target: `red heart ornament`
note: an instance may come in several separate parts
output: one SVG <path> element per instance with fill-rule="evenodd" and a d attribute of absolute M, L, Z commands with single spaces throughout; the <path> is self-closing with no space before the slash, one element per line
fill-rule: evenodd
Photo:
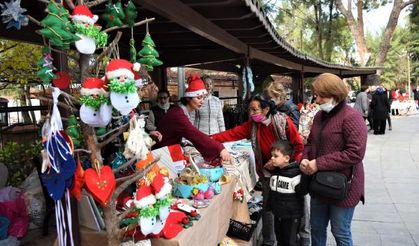
<path fill-rule="evenodd" d="M 91 168 L 87 169 L 84 174 L 85 178 L 85 184 L 87 189 L 91 194 L 95 200 L 99 202 L 101 205 L 106 207 L 112 195 L 116 185 L 116 180 L 111 168 L 108 166 L 103 166 L 98 175 L 95 169 Z"/>

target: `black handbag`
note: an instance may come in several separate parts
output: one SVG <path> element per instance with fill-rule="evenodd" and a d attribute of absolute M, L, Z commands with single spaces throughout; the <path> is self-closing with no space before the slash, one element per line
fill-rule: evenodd
<path fill-rule="evenodd" d="M 309 193 L 317 197 L 321 197 L 336 200 L 342 200 L 346 197 L 349 186 L 351 182 L 352 176 L 349 182 L 346 176 L 341 173 L 330 171 L 322 171 L 317 173 L 313 176 L 309 186 Z"/>

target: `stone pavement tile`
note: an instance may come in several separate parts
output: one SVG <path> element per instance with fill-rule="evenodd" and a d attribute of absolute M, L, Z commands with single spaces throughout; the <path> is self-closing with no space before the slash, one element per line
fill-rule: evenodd
<path fill-rule="evenodd" d="M 419 215 L 418 204 L 408 203 L 410 204 L 404 203 L 395 203 L 395 205 L 402 219 L 405 223 L 410 222 L 415 222 L 419 224 Z M 419 235 L 419 228 L 417 228 L 417 232 Z"/>
<path fill-rule="evenodd" d="M 403 184 L 413 184 L 411 185 L 419 184 L 419 177 L 403 177 Z M 400 177 L 385 177 L 384 180 L 385 183 L 400 183 Z"/>
<path fill-rule="evenodd" d="M 358 205 L 355 210 L 354 219 L 362 221 L 377 222 L 386 222 L 401 223 L 401 219 L 394 205 L 390 203 L 384 204 L 386 203 L 368 203 L 368 199 L 366 205 Z"/>
<path fill-rule="evenodd" d="M 366 204 L 362 206 L 362 203 L 359 204 L 356 209 L 364 207 L 367 207 L 374 203 L 385 204 L 393 203 L 393 201 L 390 196 L 386 188 L 383 184 L 383 182 L 376 182 L 372 183 L 370 182 L 366 182 L 365 189 L 365 196 Z"/>
<path fill-rule="evenodd" d="M 417 166 L 411 165 L 405 165 L 407 164 L 400 166 L 384 167 L 382 171 L 382 175 L 387 178 L 388 177 L 394 177 L 399 178 L 401 182 L 403 182 L 403 178 L 408 177 L 408 178 L 419 177 L 419 172 L 416 167 Z"/>
<path fill-rule="evenodd" d="M 405 224 L 409 231 L 412 235 L 416 235 L 419 236 L 419 220 L 417 218 L 419 217 L 416 217 L 416 221 L 412 222 L 408 222 L 410 221 L 405 222 Z"/>
<path fill-rule="evenodd" d="M 386 186 L 393 201 L 399 203 L 414 203 L 419 204 L 419 195 L 418 188 L 417 186 L 405 183 L 386 183 Z"/>

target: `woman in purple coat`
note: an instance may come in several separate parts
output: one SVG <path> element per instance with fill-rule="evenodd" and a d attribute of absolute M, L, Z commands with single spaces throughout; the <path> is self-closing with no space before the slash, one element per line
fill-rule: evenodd
<path fill-rule="evenodd" d="M 343 200 L 339 201 L 321 198 L 312 195 L 311 200 L 310 218 L 312 243 L 313 246 L 325 246 L 327 237 L 327 227 L 330 220 L 332 233 L 335 238 L 337 245 L 353 245 L 351 230 L 351 223 L 355 207 L 361 200 L 364 204 L 364 175 L 363 160 L 366 148 L 367 136 L 367 129 L 364 121 L 361 115 L 354 109 L 346 104 L 347 88 L 344 82 L 338 76 L 331 74 L 325 73 L 318 76 L 314 81 L 312 85 L 316 101 L 320 106 L 321 111 L 316 114 L 308 140 L 303 152 L 303 159 L 299 167 L 304 174 L 312 175 L 319 171 L 333 171 L 341 173 L 347 176 L 352 181 L 346 196 Z"/>

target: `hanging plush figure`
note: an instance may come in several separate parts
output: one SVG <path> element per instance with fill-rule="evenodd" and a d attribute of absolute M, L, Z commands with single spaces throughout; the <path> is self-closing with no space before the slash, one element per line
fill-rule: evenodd
<path fill-rule="evenodd" d="M 10 2 L 6 2 L 3 4 L 0 3 L 0 10 L 2 18 L 2 22 L 7 24 L 7 29 L 11 27 L 15 27 L 16 29 L 20 30 L 21 26 L 27 26 L 29 21 L 28 17 L 22 13 L 26 13 L 26 9 L 20 7 L 21 0 L 14 0 L 16 1 L 11 0 Z"/>
<path fill-rule="evenodd" d="M 138 94 L 137 89 L 136 83 L 134 79 L 134 71 L 139 71 L 140 67 L 139 63 L 132 64 L 132 63 L 126 60 L 122 59 L 114 59 L 109 62 L 106 69 L 106 76 L 108 80 L 108 87 L 110 91 L 110 99 L 113 107 L 119 111 L 123 115 L 128 115 L 131 111 L 137 107 L 140 102 L 140 99 Z"/>
<path fill-rule="evenodd" d="M 125 147 L 124 154 L 125 158 L 130 159 L 134 157 L 142 160 L 146 159 L 149 149 L 147 146 L 148 139 L 151 139 L 145 131 L 144 128 L 145 124 L 144 119 L 135 116 L 130 119 L 130 129 L 128 138 L 126 142 Z"/>
<path fill-rule="evenodd" d="M 80 119 L 85 123 L 93 127 L 104 127 L 110 123 L 112 116 L 112 107 L 109 100 L 108 93 L 105 88 L 105 81 L 98 78 L 89 78 L 84 81 L 82 88 L 80 92 L 82 96 L 81 99 L 82 105 L 80 109 Z"/>
<path fill-rule="evenodd" d="M 80 40 L 75 42 L 75 45 L 78 51 L 83 54 L 92 54 L 96 51 L 96 46 L 100 47 L 104 47 L 107 43 L 108 35 L 104 32 L 100 32 L 101 27 L 96 25 L 95 24 L 98 19 L 98 15 L 93 15 L 91 11 L 84 5 L 79 5 L 74 8 L 71 18 L 74 25 L 75 31 Z"/>

